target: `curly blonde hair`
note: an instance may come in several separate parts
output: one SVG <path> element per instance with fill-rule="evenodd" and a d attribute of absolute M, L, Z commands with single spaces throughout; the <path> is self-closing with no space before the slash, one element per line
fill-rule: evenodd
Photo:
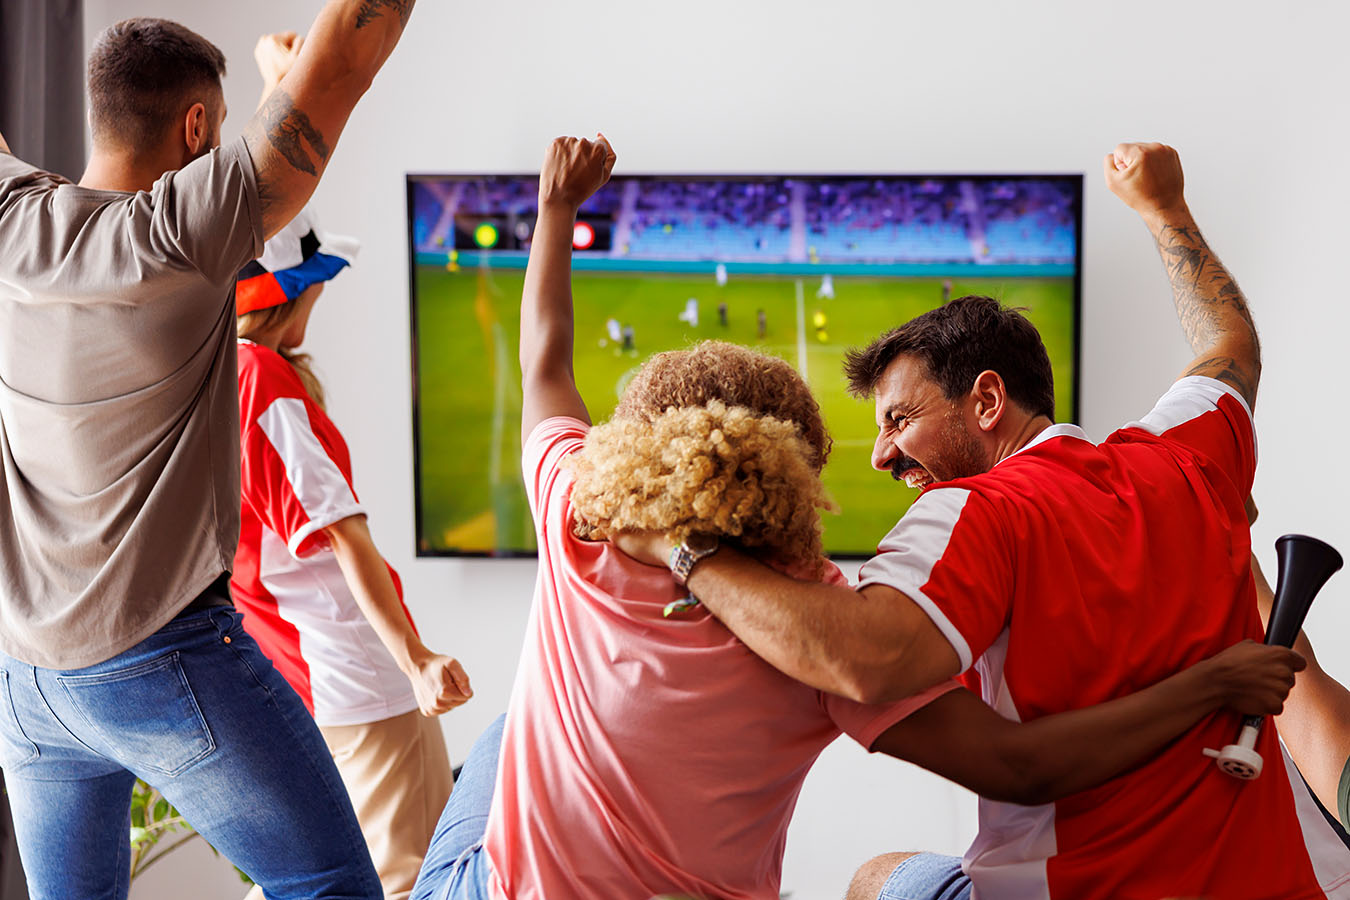
<path fill-rule="evenodd" d="M 576 533 L 586 539 L 602 539 L 623 530 L 658 530 L 679 541 L 696 532 L 731 539 L 753 552 L 819 576 L 822 564 L 820 509 L 835 509 L 819 478 L 831 445 L 817 403 L 799 374 L 786 362 L 726 342 L 706 341 L 689 350 L 667 352 L 652 357 L 632 379 L 611 420 L 590 430 L 583 449 L 568 460 L 575 479 L 572 494 Z"/>

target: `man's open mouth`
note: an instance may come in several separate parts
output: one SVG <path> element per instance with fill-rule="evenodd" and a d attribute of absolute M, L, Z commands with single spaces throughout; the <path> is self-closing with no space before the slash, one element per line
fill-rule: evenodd
<path fill-rule="evenodd" d="M 904 471 L 901 476 L 908 487 L 918 489 L 934 482 L 935 480 L 928 472 L 921 467 L 913 467 Z"/>
<path fill-rule="evenodd" d="M 915 489 L 923 487 L 936 481 L 917 461 L 907 458 L 895 461 L 891 468 L 893 478 L 898 481 L 902 481 L 908 486 Z"/>

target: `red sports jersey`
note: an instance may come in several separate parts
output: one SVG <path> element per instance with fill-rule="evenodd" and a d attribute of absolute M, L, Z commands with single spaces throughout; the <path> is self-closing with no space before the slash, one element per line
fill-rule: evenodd
<path fill-rule="evenodd" d="M 885 584 L 903 592 L 924 609 L 958 652 L 964 668 L 974 667 L 984 699 L 1005 716 L 1020 721 L 1099 703 L 1139 690 L 1240 640 L 1262 636 L 1249 564 L 1250 537 L 1244 510 L 1257 462 L 1251 411 L 1235 392 L 1212 378 L 1189 377 L 1176 383 L 1149 415 L 1094 446 L 1077 426 L 1056 424 L 986 474 L 933 485 L 922 495 L 860 572 L 860 585 Z M 1267 762 L 1261 778 L 1246 783 L 1222 773 L 1201 750 L 1234 742 L 1241 720 L 1233 713 L 1217 713 L 1205 719 L 1151 761 L 1095 789 L 1043 806 L 1030 807 L 980 800 L 980 830 L 963 863 L 978 896 L 1002 900 L 1123 898 L 1350 898 L 1350 851 L 1335 837 L 1282 751 L 1274 726 L 1264 727 L 1258 747 Z"/>
<path fill-rule="evenodd" d="M 292 367 L 276 352 L 244 339 L 238 346 L 242 464 L 241 536 L 230 586 L 236 603 L 245 614 L 244 625 L 306 704 L 320 725 L 349 725 L 379 721 L 418 708 L 410 684 L 356 604 L 322 529 L 347 517 L 365 513 L 353 492 L 349 451 L 334 423 L 309 395 Z M 396 589 L 403 595 L 397 574 L 390 568 Z"/>

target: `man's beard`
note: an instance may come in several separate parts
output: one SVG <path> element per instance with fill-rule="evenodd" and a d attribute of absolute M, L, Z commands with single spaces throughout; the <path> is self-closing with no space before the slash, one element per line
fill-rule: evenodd
<path fill-rule="evenodd" d="M 912 488 L 922 488 L 929 484 L 982 474 L 990 469 L 983 449 L 976 437 L 967 430 L 957 409 L 944 414 L 943 428 L 938 444 L 926 465 L 902 452 L 889 466 L 894 481 L 902 481 Z"/>

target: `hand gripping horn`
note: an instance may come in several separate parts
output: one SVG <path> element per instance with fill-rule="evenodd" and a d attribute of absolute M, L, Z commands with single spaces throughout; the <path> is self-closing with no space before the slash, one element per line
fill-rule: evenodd
<path fill-rule="evenodd" d="M 1330 576 L 1342 567 L 1342 557 L 1334 548 L 1319 539 L 1290 533 L 1277 539 L 1278 577 L 1264 644 L 1291 647 L 1299 632 L 1314 598 Z M 1205 755 L 1214 758 L 1218 767 L 1231 776 L 1245 780 L 1253 780 L 1262 773 L 1263 760 L 1255 745 L 1265 717 L 1249 716 L 1244 719 L 1237 741 L 1220 750 L 1204 749 Z"/>

